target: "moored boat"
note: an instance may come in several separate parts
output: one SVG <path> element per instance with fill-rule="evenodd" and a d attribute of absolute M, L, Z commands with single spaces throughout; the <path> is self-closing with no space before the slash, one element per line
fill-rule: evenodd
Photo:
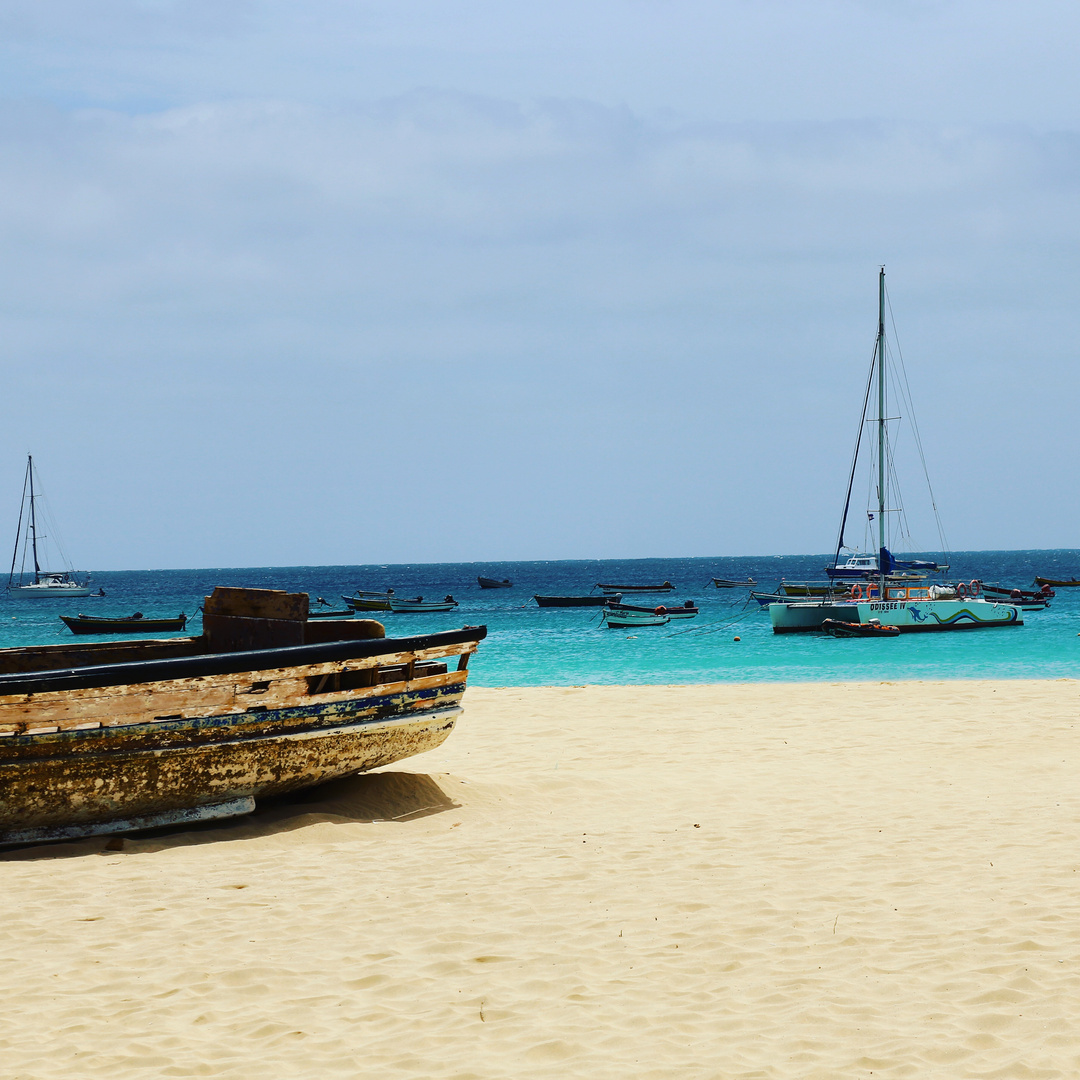
<path fill-rule="evenodd" d="M 609 628 L 622 628 L 666 625 L 669 621 L 669 616 L 665 614 L 623 611 L 606 608 L 603 614 L 604 621 Z"/>
<path fill-rule="evenodd" d="M 31 842 L 150 827 L 250 812 L 257 797 L 287 792 L 390 763 L 435 747 L 449 735 L 461 710 L 469 660 L 487 628 L 469 627 L 445 633 L 386 639 L 382 625 L 372 620 L 308 621 L 307 594 L 219 588 L 205 601 L 202 636 L 0 649 L 0 843 Z"/>
<path fill-rule="evenodd" d="M 422 612 L 446 612 L 454 609 L 458 604 L 451 595 L 447 595 L 442 601 L 425 601 L 422 596 L 411 599 L 399 599 L 391 595 L 389 600 L 391 611 L 397 613 Z"/>
<path fill-rule="evenodd" d="M 822 622 L 821 629 L 826 633 L 837 638 L 874 637 L 896 637 L 900 635 L 900 630 L 897 626 L 883 625 L 877 618 L 865 623 L 850 622 L 843 620 L 827 619 Z"/>
<path fill-rule="evenodd" d="M 395 594 L 392 588 L 384 592 L 359 590 L 350 596 L 342 595 L 342 599 L 355 611 L 391 611 L 390 598 Z"/>
<path fill-rule="evenodd" d="M 982 591 L 985 596 L 989 598 L 1008 600 L 1019 599 L 1033 601 L 1048 601 L 1056 596 L 1054 591 L 1049 584 L 1043 585 L 1041 589 L 1036 591 L 1019 589 L 1015 587 L 1002 586 L 996 583 L 990 584 L 981 583 Z"/>
<path fill-rule="evenodd" d="M 514 584 L 508 579 L 497 580 L 482 576 L 478 576 L 477 580 L 481 589 L 492 589 L 511 588 Z"/>
<path fill-rule="evenodd" d="M 892 450 L 888 437 L 885 319 L 885 267 L 879 273 L 878 306 L 878 332 L 849 479 L 834 563 L 825 569 L 830 577 L 850 575 L 877 579 L 877 596 L 867 596 L 865 587 L 856 580 L 852 586 L 850 599 L 823 598 L 792 603 L 770 603 L 768 609 L 775 634 L 819 630 L 826 620 L 863 623 L 884 617 L 901 632 L 983 629 L 1024 625 L 1017 606 L 962 594 L 966 586 L 951 590 L 926 584 L 921 572 L 944 569 L 946 565 L 917 560 L 897 564 L 888 547 L 887 517 L 900 511 L 890 500 Z M 878 554 L 854 556 L 841 566 L 838 553 L 845 547 L 844 536 L 875 373 L 877 388 L 877 416 L 871 419 L 877 430 L 876 465 L 876 508 L 868 513 L 868 521 L 876 522 Z M 898 567 L 907 571 L 901 579 L 893 573 Z"/>
<path fill-rule="evenodd" d="M 1060 579 L 1053 579 L 1037 576 L 1035 576 L 1035 583 L 1041 586 L 1060 587 L 1080 587 L 1080 580 L 1074 579 L 1070 580 Z"/>
<path fill-rule="evenodd" d="M 41 569 L 40 559 L 47 556 L 46 537 L 39 527 L 37 504 L 41 496 L 35 489 L 35 469 L 32 456 L 28 457 L 16 534 L 16 541 L 7 586 L 8 594 L 15 598 L 75 598 L 88 596 L 91 592 L 85 576 L 81 582 L 71 567 L 62 571 L 46 571 Z M 54 537 L 53 542 L 60 560 L 67 561 Z"/>
<path fill-rule="evenodd" d="M 609 602 L 610 597 L 599 595 L 562 596 L 554 595 L 534 595 L 533 599 L 537 602 L 539 607 L 588 607 L 603 606 Z"/>
<path fill-rule="evenodd" d="M 713 578 L 712 580 L 715 587 L 727 589 L 730 588 L 753 587 L 758 583 L 754 580 L 749 578 L 744 581 L 740 581 L 720 578 Z"/>
<path fill-rule="evenodd" d="M 141 613 L 137 612 L 130 616 L 121 618 L 92 617 L 81 614 L 75 617 L 60 616 L 61 620 L 76 634 L 140 633 L 145 634 L 184 631 L 188 617 L 182 613 L 175 618 L 156 619 L 145 618 Z"/>
<path fill-rule="evenodd" d="M 607 610 L 630 613 L 649 614 L 660 616 L 666 615 L 670 619 L 687 619 L 694 618 L 699 614 L 699 610 L 692 600 L 686 600 L 684 604 L 671 606 L 665 605 L 650 607 L 623 604 L 612 601 L 607 606 Z"/>
<path fill-rule="evenodd" d="M 675 587 L 669 580 L 659 584 L 642 584 L 620 585 L 598 583 L 596 587 L 608 594 L 619 593 L 665 593 L 673 591 Z"/>

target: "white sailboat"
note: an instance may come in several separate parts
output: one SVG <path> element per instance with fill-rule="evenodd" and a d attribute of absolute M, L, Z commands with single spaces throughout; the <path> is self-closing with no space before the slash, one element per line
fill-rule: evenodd
<path fill-rule="evenodd" d="M 897 627 L 901 632 L 973 629 L 1023 625 L 1019 609 L 1012 604 L 968 597 L 957 598 L 954 590 L 920 581 L 898 580 L 890 575 L 894 561 L 887 547 L 888 481 L 888 466 L 885 325 L 885 272 L 882 266 L 879 276 L 879 313 L 877 342 L 873 362 L 877 366 L 878 414 L 874 422 L 878 428 L 877 495 L 878 556 L 872 556 L 877 580 L 854 584 L 847 600 L 826 599 L 792 603 L 771 603 L 769 610 L 774 633 L 783 633 L 820 630 L 826 619 L 862 624 L 877 620 Z"/>
<path fill-rule="evenodd" d="M 79 582 L 73 569 L 57 570 L 41 570 L 38 547 L 43 549 L 46 536 L 40 530 L 37 507 L 40 496 L 35 492 L 32 456 L 28 457 L 15 544 L 7 588 L 8 594 L 15 598 L 82 597 L 89 595 L 90 589 L 85 580 Z M 16 565 L 20 557 L 20 550 L 23 556 L 17 572 Z M 60 558 L 66 562 L 61 551 Z"/>

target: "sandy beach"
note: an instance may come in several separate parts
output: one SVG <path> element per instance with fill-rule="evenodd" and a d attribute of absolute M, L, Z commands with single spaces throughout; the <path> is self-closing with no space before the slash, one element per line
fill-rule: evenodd
<path fill-rule="evenodd" d="M 442 748 L 375 774 L 336 783 L 230 824 L 135 839 L 99 839 L 5 853 L 0 864 L 4 909 L 0 948 L 4 1009 L 0 1057 L 8 1080 L 85 1077 L 327 1078 L 676 1077 L 1074 1077 L 1080 1074 L 1080 682 L 1060 681 L 470 689 L 459 726 Z"/>

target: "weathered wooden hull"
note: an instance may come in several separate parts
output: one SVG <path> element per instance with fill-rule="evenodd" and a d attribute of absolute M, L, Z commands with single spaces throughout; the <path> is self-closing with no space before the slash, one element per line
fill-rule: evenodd
<path fill-rule="evenodd" d="M 167 816 L 293 790 L 385 765 L 439 746 L 453 728 L 466 684 L 468 659 L 485 633 L 482 627 L 410 638 L 348 641 L 220 654 L 175 656 L 163 659 L 0 675 L 0 843 L 85 832 L 106 831 L 109 823 Z M 442 660 L 458 657 L 458 670 L 450 671 Z"/>
<path fill-rule="evenodd" d="M 282 730 L 257 735 L 247 730 L 241 718 L 227 718 L 210 741 L 203 741 L 198 722 L 168 725 L 169 731 L 128 731 L 108 749 L 109 738 L 94 740 L 77 731 L 19 738 L 21 746 L 6 746 L 0 764 L 0 843 L 14 830 L 96 824 L 224 803 L 235 799 L 279 794 L 385 765 L 439 746 L 452 730 L 461 707 L 449 706 L 421 713 L 383 718 L 359 718 L 329 712 L 325 723 L 282 724 Z M 281 713 L 266 714 L 274 720 L 285 720 Z"/>

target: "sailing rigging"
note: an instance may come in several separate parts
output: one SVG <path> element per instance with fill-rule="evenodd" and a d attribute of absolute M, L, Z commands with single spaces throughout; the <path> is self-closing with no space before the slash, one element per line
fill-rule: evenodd
<path fill-rule="evenodd" d="M 41 560 L 47 537 L 40 527 L 38 505 L 42 497 L 35 489 L 35 472 L 32 455 L 28 455 L 14 548 L 7 588 L 9 595 L 16 597 L 79 597 L 89 595 L 90 589 L 85 579 L 80 581 L 64 556 L 58 541 L 54 537 L 53 542 L 66 569 L 42 569 Z"/>

